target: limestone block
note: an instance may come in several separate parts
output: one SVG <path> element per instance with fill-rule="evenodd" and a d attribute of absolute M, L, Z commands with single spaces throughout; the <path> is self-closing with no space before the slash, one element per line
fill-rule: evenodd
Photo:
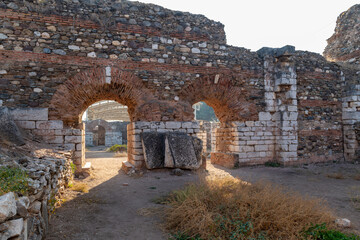
<path fill-rule="evenodd" d="M 271 117 L 271 113 L 267 112 L 259 112 L 259 120 L 262 121 L 267 121 L 271 120 L 272 116 Z"/>
<path fill-rule="evenodd" d="M 150 128 L 150 122 L 143 122 L 140 121 L 132 123 L 134 124 L 134 129 L 146 129 Z"/>
<path fill-rule="evenodd" d="M 171 122 L 165 122 L 165 128 L 168 129 L 179 129 L 181 128 L 181 124 L 183 123 L 179 122 L 169 121 Z"/>
<path fill-rule="evenodd" d="M 26 218 L 28 215 L 28 210 L 30 203 L 30 201 L 28 197 L 24 196 L 25 197 L 21 197 L 16 200 L 17 214 L 21 216 L 22 217 Z"/>
<path fill-rule="evenodd" d="M 83 132 L 81 129 L 70 129 L 68 130 L 72 130 L 72 135 L 79 136 L 81 136 Z"/>
<path fill-rule="evenodd" d="M 47 136 L 43 136 L 43 140 L 48 143 L 53 144 L 60 144 L 64 143 L 63 137 L 61 136 L 49 135 L 45 135 Z"/>
<path fill-rule="evenodd" d="M 17 211 L 16 205 L 15 194 L 12 192 L 0 196 L 0 222 L 4 222 L 7 218 L 8 219 L 12 217 L 16 214 L 16 209 Z"/>
<path fill-rule="evenodd" d="M 82 144 L 80 143 L 78 144 L 76 144 L 76 149 L 77 151 L 81 151 L 82 149 Z"/>
<path fill-rule="evenodd" d="M 55 130 L 55 135 L 59 135 L 57 136 L 64 135 L 72 135 L 72 129 L 63 129 L 59 130 Z"/>
<path fill-rule="evenodd" d="M 37 121 L 36 124 L 36 128 L 39 129 L 63 129 L 63 122 L 59 120 L 51 120 L 47 121 Z"/>
<path fill-rule="evenodd" d="M 45 129 L 36 129 L 34 131 L 33 129 L 33 133 L 36 135 L 41 136 L 54 136 L 55 134 L 55 130 Z"/>
<path fill-rule="evenodd" d="M 14 120 L 21 121 L 41 120 L 46 121 L 48 120 L 48 109 L 46 108 L 18 108 L 11 111 L 11 114 Z"/>
<path fill-rule="evenodd" d="M 66 150 L 77 150 L 75 146 L 75 144 L 71 143 L 67 143 L 63 145 Z"/>
<path fill-rule="evenodd" d="M 193 128 L 193 122 L 182 122 L 181 125 L 182 128 L 187 128 L 185 129 L 192 128 Z"/>
<path fill-rule="evenodd" d="M 80 136 L 65 136 L 65 143 L 81 143 L 82 137 Z"/>
<path fill-rule="evenodd" d="M 35 129 L 35 121 L 16 121 L 16 124 L 20 127 L 24 129 Z"/>
<path fill-rule="evenodd" d="M 260 152 L 268 151 L 268 146 L 266 145 L 255 145 L 255 151 Z"/>
<path fill-rule="evenodd" d="M 283 120 L 289 120 L 293 121 L 297 120 L 298 114 L 297 112 L 284 112 L 283 115 Z"/>
<path fill-rule="evenodd" d="M 163 122 L 151 122 L 150 124 L 150 128 L 153 129 L 164 129 L 165 127 L 165 123 Z"/>
<path fill-rule="evenodd" d="M 0 225 L 0 228 L 7 229 L 3 232 L 2 232 L 0 236 L 3 237 L 0 239 L 13 239 L 20 236 L 23 230 L 24 225 L 24 221 L 23 218 L 18 219 L 9 221 L 8 221 Z"/>

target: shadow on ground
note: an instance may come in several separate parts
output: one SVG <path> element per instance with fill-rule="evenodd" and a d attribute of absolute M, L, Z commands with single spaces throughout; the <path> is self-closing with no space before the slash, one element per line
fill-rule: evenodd
<path fill-rule="evenodd" d="M 161 230 L 161 222 L 163 211 L 166 206 L 155 204 L 153 200 L 167 194 L 171 191 L 182 187 L 187 183 L 199 180 L 199 174 L 188 171 L 182 176 L 171 176 L 169 170 L 159 170 L 147 172 L 141 178 L 130 177 L 119 171 L 121 160 L 107 156 L 100 159 L 96 158 L 89 158 L 94 167 L 92 176 L 82 181 L 91 187 L 88 193 L 77 193 L 67 189 L 68 195 L 71 200 L 64 203 L 51 218 L 49 233 L 47 239 L 74 239 L 79 240 L 92 239 L 157 240 L 168 239 L 168 235 Z M 230 170 L 208 164 L 208 174 L 223 176 L 230 175 L 250 182 L 262 180 L 274 182 L 302 194 L 325 199 L 339 217 L 349 218 L 352 222 L 355 229 L 360 233 L 360 209 L 357 210 L 351 201 L 352 191 L 357 187 L 360 195 L 360 181 L 355 180 L 356 174 L 360 173 L 360 166 L 349 164 L 335 164 L 318 166 L 314 165 L 303 167 L 278 168 L 260 167 L 249 167 Z M 343 179 L 336 179 L 331 177 L 333 173 L 342 174 Z M 97 155 L 92 152 L 92 157 Z"/>

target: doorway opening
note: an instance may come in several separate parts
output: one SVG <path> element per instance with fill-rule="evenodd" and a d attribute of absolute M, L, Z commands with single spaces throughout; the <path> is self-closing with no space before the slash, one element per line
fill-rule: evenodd
<path fill-rule="evenodd" d="M 219 125 L 219 121 L 215 114 L 214 109 L 210 106 L 204 102 L 198 102 L 192 106 L 194 110 L 194 120 L 198 121 L 200 125 L 200 131 L 197 135 L 203 142 L 203 151 L 207 153 L 210 153 L 214 148 L 215 150 L 215 141 L 216 143 L 215 137 L 213 133 L 215 130 Z"/>
<path fill-rule="evenodd" d="M 95 103 L 89 106 L 83 114 L 82 119 L 85 128 L 85 150 L 84 148 L 86 162 L 91 162 L 92 167 L 99 162 L 109 161 L 111 162 L 116 160 L 125 161 L 127 156 L 127 126 L 130 122 L 127 106 L 122 105 L 115 101 L 107 100 L 103 100 Z"/>

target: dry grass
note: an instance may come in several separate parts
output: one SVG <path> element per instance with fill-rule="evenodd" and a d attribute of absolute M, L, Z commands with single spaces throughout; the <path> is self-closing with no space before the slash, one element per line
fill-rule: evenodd
<path fill-rule="evenodd" d="M 86 193 L 90 192 L 89 191 L 89 186 L 88 188 L 87 184 L 83 183 L 76 183 L 70 188 L 74 191 Z"/>
<path fill-rule="evenodd" d="M 327 175 L 328 178 L 341 179 L 345 179 L 345 176 L 341 173 L 332 173 Z"/>
<path fill-rule="evenodd" d="M 355 209 L 360 211 L 360 186 L 354 186 L 350 188 L 350 198 L 353 205 Z"/>
<path fill-rule="evenodd" d="M 175 191 L 169 198 L 169 205 L 172 207 L 167 211 L 165 224 L 167 229 L 172 232 L 181 232 L 193 237 L 197 236 L 203 239 L 263 239 L 266 235 L 266 239 L 297 239 L 301 238 L 301 232 L 312 224 L 326 223 L 329 228 L 334 227 L 334 218 L 332 214 L 320 200 L 306 198 L 294 193 L 285 192 L 279 187 L 266 183 L 249 184 L 233 178 L 221 178 L 207 180 L 200 184 L 193 184 L 180 191 Z"/>

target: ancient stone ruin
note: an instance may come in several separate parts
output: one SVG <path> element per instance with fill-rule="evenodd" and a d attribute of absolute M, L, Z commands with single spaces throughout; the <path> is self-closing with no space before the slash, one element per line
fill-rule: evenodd
<path fill-rule="evenodd" d="M 15 216 L 22 219 L 15 209 L 17 204 L 36 212 L 37 236 L 43 237 L 47 216 L 40 215 L 52 194 L 65 185 L 69 176 L 69 156 L 80 171 L 85 165 L 85 128 L 81 116 L 90 105 L 103 100 L 113 100 L 127 107 L 130 120 L 127 129 L 128 159 L 124 166 L 137 168 L 175 167 L 195 169 L 201 165 L 201 152 L 211 148 L 211 162 L 228 167 L 262 164 L 272 161 L 287 165 L 331 161 L 358 161 L 360 156 L 359 135 L 360 112 L 359 27 L 359 4 L 339 16 L 334 36 L 328 40 L 329 44 L 324 54 L 328 60 L 316 53 L 297 51 L 291 46 L 275 49 L 263 48 L 256 52 L 243 48 L 227 45 L 224 26 L 203 16 L 169 10 L 159 6 L 137 2 L 97 0 L 62 1 L 2 0 L 0 4 L 0 102 L 1 112 L 7 112 L 4 122 L 12 128 L 20 127 L 33 140 L 49 144 L 56 149 L 65 150 L 60 160 L 48 159 L 44 168 L 47 178 L 34 173 L 35 193 L 50 189 L 30 203 L 16 203 L 11 193 L 2 200 L 9 202 L 13 210 L 0 218 L 2 222 Z M 202 101 L 212 107 L 220 123 L 207 126 L 194 120 L 193 105 Z M 25 144 L 22 136 L 14 136 L 18 145 Z M 21 229 L 10 237 L 21 235 L 25 228 L 23 224 Z M 155 152 L 161 162 L 152 162 Z M 187 154 L 178 144 L 186 146 Z M 106 127 L 104 122 L 96 126 Z M 11 118 L 16 122 L 17 126 L 11 123 Z"/>
<path fill-rule="evenodd" d="M 11 109 L 13 117 L 22 128 L 57 148 L 63 148 L 74 152 L 74 162 L 80 169 L 84 164 L 84 127 L 81 120 L 82 113 L 92 104 L 101 100 L 113 100 L 127 106 L 131 122 L 128 126 L 128 161 L 137 169 L 145 166 L 143 149 L 140 136 L 142 132 L 182 132 L 195 136 L 200 130 L 199 124 L 194 121 L 192 105 L 202 100 L 213 108 L 221 124 L 213 130 L 215 139 L 211 159 L 219 164 L 247 165 L 262 164 L 268 161 L 277 161 L 285 165 L 324 161 L 357 161 L 356 150 L 358 145 L 353 128 L 358 119 L 358 76 L 357 71 L 326 60 L 318 54 L 300 51 L 290 46 L 279 49 L 264 48 L 256 52 L 227 45 L 223 25 L 199 15 L 168 10 L 155 5 L 124 1 L 101 1 L 101 5 L 94 1 L 59 2 L 11 1 L 5 0 L 0 5 L 0 16 L 1 104 Z M 332 57 L 335 50 L 329 50 L 340 34 L 336 33 L 329 41 L 330 45 L 324 55 Z M 358 5 L 354 9 L 342 15 L 339 20 L 357 11 Z M 356 55 L 358 46 L 348 50 Z"/>

